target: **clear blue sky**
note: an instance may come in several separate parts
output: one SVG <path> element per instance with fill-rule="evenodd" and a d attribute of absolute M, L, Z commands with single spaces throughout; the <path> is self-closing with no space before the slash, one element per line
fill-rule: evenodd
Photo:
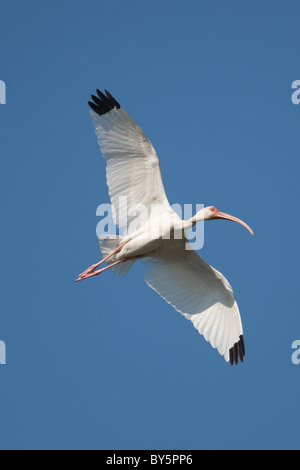
<path fill-rule="evenodd" d="M 14 1 L 1 3 L 0 77 L 7 85 L 7 105 L 0 105 L 1 302 L 0 337 L 7 345 L 7 366 L 0 366 L 0 448 L 198 449 L 299 448 L 300 367 L 291 364 L 292 341 L 300 339 L 299 295 L 299 193 L 300 107 L 291 103 L 291 82 L 300 79 L 299 56 L 299 1 L 222 1 L 99 1 Z M 100 203 L 109 202 L 105 178 L 105 166 L 97 145 L 86 101 L 95 88 L 108 89 L 140 125 L 154 145 L 160 157 L 165 186 L 171 203 L 205 203 L 244 219 L 255 231 L 254 239 L 243 227 L 221 221 L 206 224 L 206 240 L 201 255 L 228 278 L 235 290 L 243 319 L 247 352 L 246 364 L 232 369 L 200 336 L 192 326 L 144 284 L 140 265 L 122 280 L 111 272 L 81 284 L 73 283 L 77 274 L 99 259 L 96 231 L 96 208 Z"/>

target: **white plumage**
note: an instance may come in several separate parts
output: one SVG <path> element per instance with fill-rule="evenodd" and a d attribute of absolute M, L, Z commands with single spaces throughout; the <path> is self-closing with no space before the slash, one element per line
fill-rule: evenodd
<path fill-rule="evenodd" d="M 120 206 L 120 202 L 126 203 L 129 208 L 140 203 L 149 209 L 153 203 L 171 209 L 167 199 L 162 180 L 160 168 L 160 162 L 153 146 L 139 127 L 123 108 L 114 108 L 107 114 L 101 116 L 92 111 L 90 111 L 96 131 L 98 142 L 102 153 L 107 163 L 107 183 L 112 204 L 115 210 L 115 223 L 121 228 L 126 227 L 132 220 L 125 207 Z"/>
<path fill-rule="evenodd" d="M 178 311 L 191 321 L 196 329 L 204 336 L 206 340 L 224 356 L 226 361 L 229 361 L 229 351 L 240 339 L 243 334 L 243 330 L 239 310 L 231 286 L 221 273 L 211 267 L 192 249 L 186 251 L 183 246 L 175 250 L 164 250 L 159 256 L 152 259 L 145 274 L 145 282 L 157 292 Z"/>
<path fill-rule="evenodd" d="M 89 102 L 92 109 L 91 113 L 101 151 L 107 163 L 107 181 L 116 225 L 127 230 L 126 236 L 108 236 L 100 239 L 100 246 L 103 256 L 103 260 L 92 266 L 78 277 L 78 281 L 97 275 L 109 268 L 114 269 L 119 275 L 126 275 L 137 259 L 141 259 L 146 265 L 145 282 L 179 312 L 192 322 L 201 335 L 229 361 L 233 364 L 244 360 L 245 350 L 242 323 L 238 307 L 232 288 L 224 276 L 206 263 L 190 246 L 185 235 L 186 231 L 200 221 L 216 219 L 228 219 L 242 224 L 253 234 L 252 230 L 244 222 L 213 207 L 204 208 L 188 221 L 180 219 L 170 206 L 165 192 L 161 175 L 159 159 L 152 145 L 143 132 L 135 122 L 108 92 L 104 94 L 97 90 L 98 96 L 92 96 L 94 102 Z M 141 207 L 145 208 L 147 217 L 143 219 L 139 218 Z M 104 261 L 109 265 L 104 268 L 97 269 Z M 181 233 L 182 237 L 178 238 L 175 234 Z"/>

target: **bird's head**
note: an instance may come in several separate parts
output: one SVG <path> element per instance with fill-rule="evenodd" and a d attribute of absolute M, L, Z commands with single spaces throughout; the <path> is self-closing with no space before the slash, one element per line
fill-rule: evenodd
<path fill-rule="evenodd" d="M 236 222 L 242 225 L 253 235 L 255 234 L 252 230 L 246 223 L 239 219 L 235 217 L 220 211 L 215 207 L 214 206 L 210 206 L 210 207 L 205 208 L 205 220 L 211 220 L 222 219 L 229 220 L 235 222 Z"/>

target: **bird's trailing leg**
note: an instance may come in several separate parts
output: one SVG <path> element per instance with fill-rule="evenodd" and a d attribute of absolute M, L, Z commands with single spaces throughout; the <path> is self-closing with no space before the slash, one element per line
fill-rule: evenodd
<path fill-rule="evenodd" d="M 77 282 L 81 281 L 88 278 L 96 276 L 109 269 L 121 263 L 128 261 L 129 258 L 124 258 L 103 268 L 99 270 L 92 270 L 93 267 L 89 268 L 89 270 L 88 270 L 77 278 L 76 281 Z M 97 267 L 100 265 L 94 265 Z"/>
<path fill-rule="evenodd" d="M 79 275 L 77 280 L 76 281 L 82 280 L 86 278 L 88 274 L 90 274 L 94 271 L 102 264 L 108 260 L 113 256 L 121 251 L 128 241 L 126 241 L 126 242 L 122 244 L 115 250 L 103 259 L 98 263 L 93 265 L 85 271 Z"/>

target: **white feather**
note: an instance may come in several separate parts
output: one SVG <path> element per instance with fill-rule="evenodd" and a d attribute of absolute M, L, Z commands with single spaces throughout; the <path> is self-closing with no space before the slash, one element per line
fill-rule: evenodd
<path fill-rule="evenodd" d="M 96 97 L 91 107 L 100 113 L 91 111 L 99 145 L 107 164 L 107 179 L 115 223 L 121 228 L 127 228 L 129 238 L 113 237 L 100 241 L 100 246 L 105 259 L 85 271 L 77 280 L 82 280 L 105 271 L 105 268 L 92 272 L 105 260 L 120 275 L 125 275 L 137 259 L 143 258 L 147 266 L 144 281 L 179 312 L 192 322 L 194 326 L 205 339 L 224 356 L 226 361 L 238 362 L 239 357 L 243 361 L 244 354 L 243 331 L 239 310 L 232 288 L 223 275 L 210 266 L 190 247 L 186 251 L 186 240 L 165 239 L 164 235 L 176 230 L 185 231 L 201 221 L 210 220 L 217 209 L 210 207 L 203 209 L 187 221 L 182 221 L 171 208 L 165 192 L 161 175 L 159 159 L 152 145 L 138 125 L 106 91 L 106 97 L 99 92 L 103 102 Z M 134 232 L 129 230 L 131 223 L 136 221 L 137 215 L 130 209 L 141 204 L 148 210 L 148 217 L 144 224 Z M 253 234 L 252 230 L 244 222 L 230 216 L 228 217 L 242 224 Z M 152 210 L 153 206 L 159 207 L 159 214 Z M 145 240 L 144 234 L 155 233 Z"/>
<path fill-rule="evenodd" d="M 176 250 L 160 250 L 157 255 L 146 259 L 147 269 L 144 277 L 147 284 L 177 310 L 193 323 L 194 327 L 202 334 L 207 341 L 223 355 L 228 363 L 230 349 L 238 342 L 243 331 L 239 310 L 232 288 L 223 275 L 210 266 L 193 250 L 185 250 L 183 245 L 178 244 Z"/>
<path fill-rule="evenodd" d="M 104 115 L 100 116 L 94 111 L 90 111 L 96 131 L 98 142 L 102 153 L 107 162 L 107 182 L 109 189 L 109 193 L 114 210 L 114 221 L 120 228 L 127 227 L 135 217 L 128 213 L 128 209 L 142 203 L 149 211 L 152 204 L 157 204 L 161 207 L 165 207 L 167 211 L 171 210 L 162 181 L 159 159 L 154 148 L 141 129 L 123 108 L 115 109 Z"/>

